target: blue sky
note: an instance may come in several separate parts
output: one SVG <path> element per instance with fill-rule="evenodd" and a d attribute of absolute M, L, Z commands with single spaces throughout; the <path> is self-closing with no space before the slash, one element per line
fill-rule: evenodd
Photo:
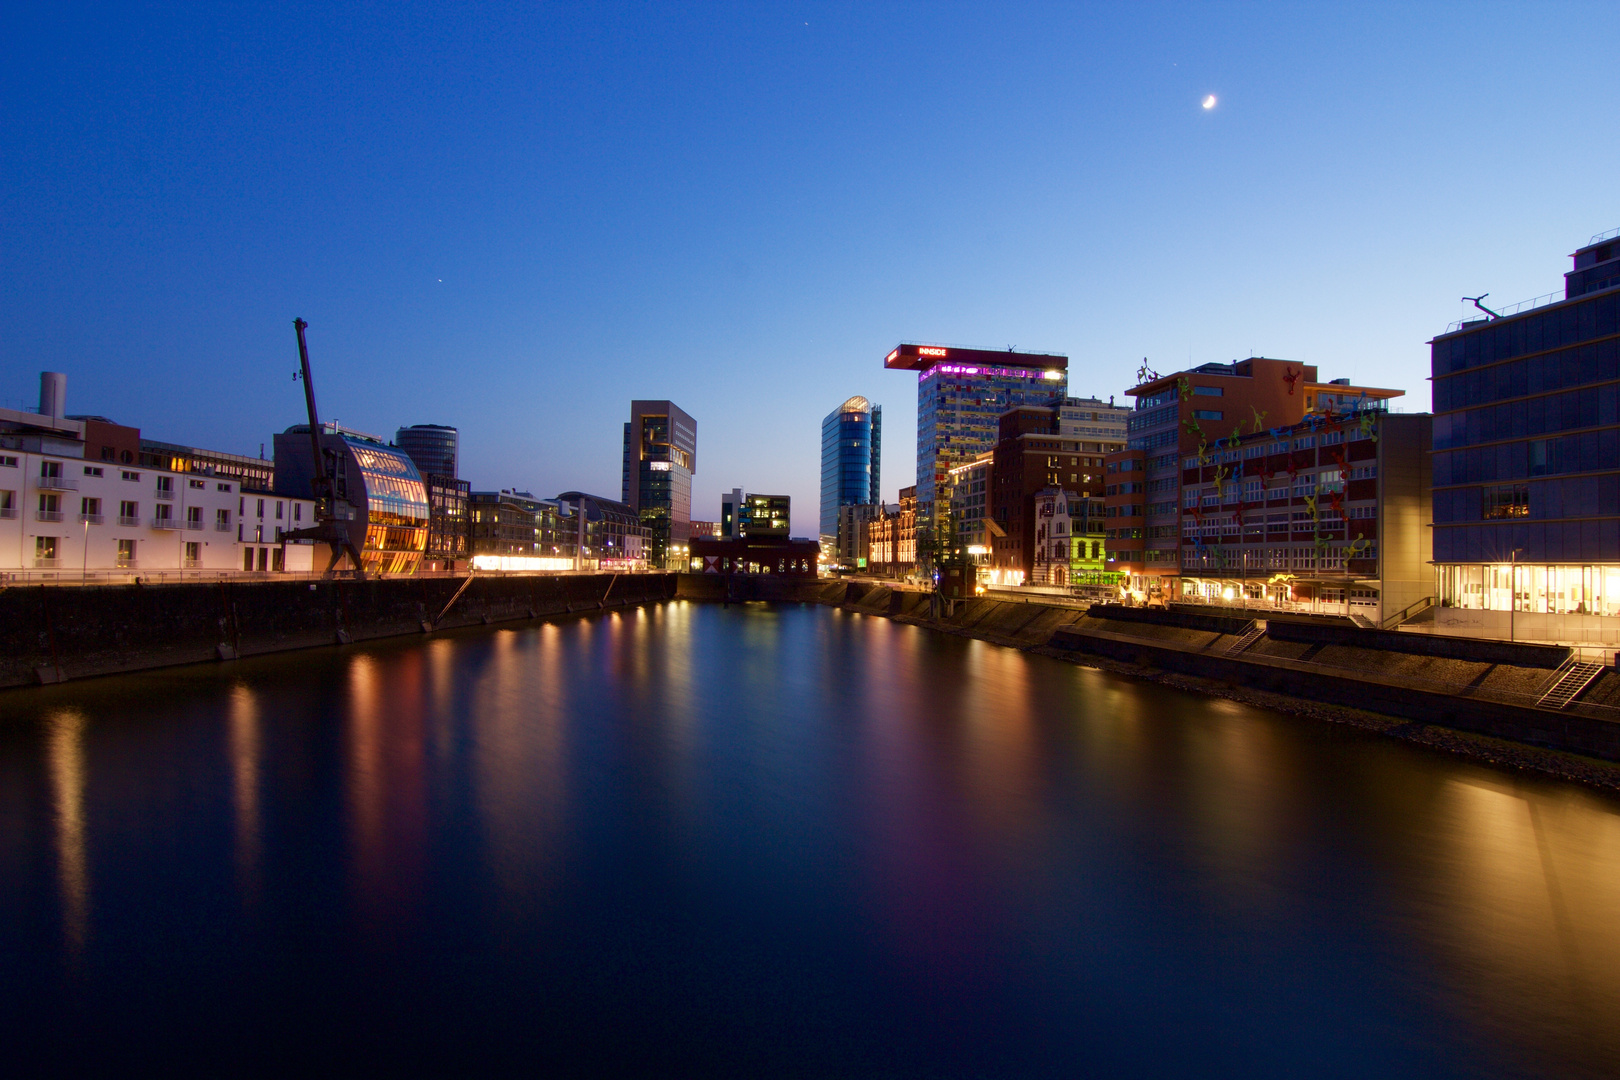
<path fill-rule="evenodd" d="M 105 414 L 164 439 L 250 453 L 301 416 L 291 318 L 306 317 L 324 417 L 386 435 L 405 422 L 455 423 L 463 432 L 463 473 L 477 486 L 618 493 L 620 433 L 632 397 L 672 397 L 700 423 L 694 517 L 715 517 L 720 491 L 735 487 L 793 495 L 795 533 L 815 533 L 820 417 L 857 392 L 885 406 L 885 496 L 914 477 L 915 384 L 880 361 L 900 339 L 1067 352 L 1073 393 L 1122 394 L 1144 355 L 1159 370 L 1259 353 L 1317 364 L 1322 375 L 1408 389 L 1410 409 L 1428 408 L 1426 340 L 1459 316 L 1464 292 L 1509 302 L 1556 290 L 1573 248 L 1620 222 L 1620 71 L 1610 61 L 1620 6 L 1606 5 L 931 5 L 359 5 L 257 8 L 8 7 L 0 159 L 0 404 L 32 403 L 40 369 L 69 372 L 69 411 Z"/>

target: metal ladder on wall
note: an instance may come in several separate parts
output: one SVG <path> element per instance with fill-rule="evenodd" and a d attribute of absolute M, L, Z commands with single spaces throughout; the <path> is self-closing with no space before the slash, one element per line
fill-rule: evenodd
<path fill-rule="evenodd" d="M 1605 668 L 1602 664 L 1572 660 L 1537 702 L 1539 707 L 1561 710 L 1567 707 Z"/>
<path fill-rule="evenodd" d="M 1225 650 L 1226 655 L 1237 655 L 1244 652 L 1265 635 L 1265 627 L 1257 623 L 1251 623 L 1249 629 Z"/>

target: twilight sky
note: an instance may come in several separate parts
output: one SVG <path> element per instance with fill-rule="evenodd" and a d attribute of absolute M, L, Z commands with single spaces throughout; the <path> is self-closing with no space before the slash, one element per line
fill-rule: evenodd
<path fill-rule="evenodd" d="M 473 487 L 618 493 L 621 428 L 631 397 L 672 397 L 700 423 L 693 517 L 717 517 L 719 492 L 735 486 L 793 496 L 795 534 L 815 535 L 820 417 L 857 392 L 885 406 L 885 498 L 914 478 L 915 377 L 881 369 L 881 357 L 901 339 L 1068 353 L 1073 394 L 1122 394 L 1144 355 L 1160 371 L 1261 353 L 1319 365 L 1321 375 L 1407 389 L 1407 409 L 1428 408 L 1426 340 L 1461 315 L 1464 292 L 1508 303 L 1560 289 L 1569 251 L 1620 223 L 1619 5 L 1528 5 L 649 5 L 339 5 L 206 9 L 8 4 L 0 156 L 0 405 L 34 404 L 39 370 L 67 371 L 69 412 L 105 414 L 157 438 L 252 454 L 302 414 L 291 319 L 306 317 L 323 417 L 387 436 L 408 422 L 456 424 Z"/>

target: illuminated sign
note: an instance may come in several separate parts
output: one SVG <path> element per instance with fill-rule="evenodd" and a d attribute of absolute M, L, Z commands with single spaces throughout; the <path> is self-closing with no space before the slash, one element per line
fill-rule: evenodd
<path fill-rule="evenodd" d="M 475 555 L 472 560 L 475 569 L 485 571 L 565 571 L 574 569 L 574 559 L 567 558 L 519 556 Z"/>
<path fill-rule="evenodd" d="M 650 469 L 654 471 L 671 471 L 671 463 L 667 461 L 657 461 L 655 460 L 648 463 Z"/>
<path fill-rule="evenodd" d="M 899 350 L 895 349 L 885 358 L 885 362 L 888 363 L 892 362 L 899 357 Z"/>
<path fill-rule="evenodd" d="M 1057 370 L 1048 370 L 1044 372 L 1043 377 L 1048 380 L 1060 380 L 1064 378 L 1063 373 Z"/>
<path fill-rule="evenodd" d="M 941 357 L 945 357 L 949 354 L 945 348 L 933 347 L 918 347 L 918 354 L 922 356 Z"/>

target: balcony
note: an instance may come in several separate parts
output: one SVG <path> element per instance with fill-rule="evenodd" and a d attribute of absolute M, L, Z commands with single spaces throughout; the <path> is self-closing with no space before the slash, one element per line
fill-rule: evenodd
<path fill-rule="evenodd" d="M 175 492 L 171 489 L 165 489 L 159 488 L 155 494 L 158 500 L 173 501 L 175 498 Z"/>
<path fill-rule="evenodd" d="M 87 524 L 100 525 L 104 523 L 104 517 L 100 514 L 94 514 L 82 513 L 78 515 L 78 519 L 81 524 Z"/>
<path fill-rule="evenodd" d="M 16 508 L 12 506 L 0 507 L 0 519 L 14 519 L 16 516 Z"/>
<path fill-rule="evenodd" d="M 233 527 L 229 521 L 216 521 L 214 527 L 215 531 L 229 533 Z"/>
<path fill-rule="evenodd" d="M 64 515 L 62 511 L 42 510 L 36 510 L 36 521 L 50 523 L 58 523 L 64 521 Z"/>
<path fill-rule="evenodd" d="M 118 520 L 119 526 L 124 527 L 131 528 L 140 526 L 141 520 L 138 516 L 128 515 L 120 515 Z"/>
<path fill-rule="evenodd" d="M 188 518 L 185 523 L 185 529 L 192 531 L 200 531 L 205 528 L 205 524 L 200 518 L 196 519 Z"/>
<path fill-rule="evenodd" d="M 119 556 L 115 558 L 115 567 L 119 569 L 129 569 L 138 568 L 138 560 L 133 557 Z"/>
<path fill-rule="evenodd" d="M 172 517 L 155 517 L 151 519 L 150 525 L 153 529 L 166 530 L 175 530 L 180 528 L 181 524 L 179 520 Z"/>
<path fill-rule="evenodd" d="M 199 558 L 188 558 L 183 558 L 182 565 L 182 569 L 199 569 L 202 565 L 202 560 Z"/>
<path fill-rule="evenodd" d="M 57 476 L 41 476 L 37 478 L 37 487 L 42 490 L 77 491 L 79 486 L 77 477 Z"/>
<path fill-rule="evenodd" d="M 36 556 L 34 559 L 34 567 L 37 569 L 54 569 L 59 568 L 62 564 L 62 560 L 56 557 L 42 557 Z"/>

